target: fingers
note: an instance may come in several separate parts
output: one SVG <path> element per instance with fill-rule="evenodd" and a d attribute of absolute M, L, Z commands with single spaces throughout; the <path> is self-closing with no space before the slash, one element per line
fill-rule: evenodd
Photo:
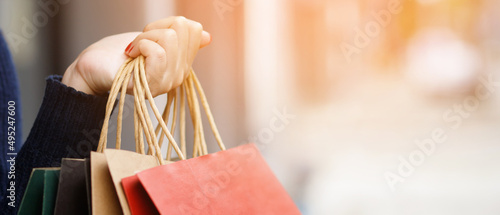
<path fill-rule="evenodd" d="M 207 45 L 211 42 L 211 37 L 208 33 L 204 33 L 202 25 L 196 22 L 186 19 L 183 17 L 172 17 L 158 21 L 149 25 L 145 28 L 145 32 L 141 34 L 127 47 L 125 52 L 132 57 L 137 57 L 139 52 L 135 47 L 137 46 L 137 42 L 143 39 L 148 39 L 159 43 L 162 47 L 166 46 L 165 42 L 168 38 L 177 36 L 179 47 L 179 54 L 182 58 L 187 60 L 186 64 L 192 64 L 199 48 L 203 46 L 203 43 Z M 156 28 L 158 27 L 166 27 L 164 28 Z"/>
<path fill-rule="evenodd" d="M 170 17 L 153 23 L 146 26 L 143 33 L 139 34 L 130 44 L 125 50 L 125 54 L 133 58 L 143 55 L 146 61 L 145 63 L 148 80 L 153 96 L 165 93 L 181 84 L 189 73 L 189 70 L 195 58 L 200 47 L 203 47 L 203 43 L 209 44 L 211 40 L 210 35 L 203 31 L 203 27 L 200 23 L 189 20 L 183 17 Z"/>
<path fill-rule="evenodd" d="M 137 48 L 140 41 L 145 39 L 156 42 L 157 43 L 162 47 L 166 49 L 169 45 L 168 42 L 172 42 L 173 40 L 176 44 L 177 42 L 177 33 L 172 29 L 158 29 L 146 32 L 140 34 L 130 43 L 129 48 L 126 52 L 130 57 L 136 57 L 141 54 L 140 49 Z"/>
<path fill-rule="evenodd" d="M 191 37 L 190 38 L 190 33 L 189 24 L 185 18 L 183 17 L 176 17 L 173 24 L 172 24 L 171 28 L 174 29 L 177 34 L 178 48 L 179 48 L 178 53 L 179 58 L 177 63 L 178 69 L 184 70 L 185 65 L 187 65 L 188 53 L 192 51 L 188 50 L 189 45 Z"/>
<path fill-rule="evenodd" d="M 144 39 L 139 41 L 137 50 L 139 50 L 142 54 L 148 61 L 148 65 L 151 70 L 150 71 L 151 75 L 156 76 L 156 74 L 154 73 L 158 73 L 162 71 L 165 71 L 167 67 L 167 63 L 166 50 L 161 46 L 157 43 L 153 41 L 146 39 Z"/>
<path fill-rule="evenodd" d="M 192 64 L 197 53 L 199 49 L 201 41 L 201 37 L 203 29 L 202 25 L 200 23 L 188 20 L 189 24 L 188 23 L 189 29 L 189 37 L 190 35 L 188 46 L 188 51 L 187 55 L 188 65 L 192 65 Z"/>
<path fill-rule="evenodd" d="M 146 76 L 147 76 L 147 80 L 150 86 L 151 92 L 153 96 L 157 96 L 170 88 L 172 86 L 160 86 L 163 81 L 163 79 L 165 71 L 171 72 L 167 70 L 167 61 L 170 61 L 167 59 L 166 50 L 160 44 L 154 41 L 147 39 L 142 39 L 137 42 L 136 51 L 144 56 L 146 60 L 147 67 L 147 71 Z M 133 88 L 133 84 L 129 84 L 127 92 L 132 92 Z M 163 87 L 166 90 L 162 90 Z"/>
<path fill-rule="evenodd" d="M 184 79 L 185 75 L 187 68 L 180 68 L 179 61 L 177 37 L 175 34 L 165 37 L 165 41 L 158 42 L 148 39 L 152 34 L 142 36 L 136 44 L 138 45 L 128 54 L 132 57 L 136 57 L 140 55 L 144 56 L 146 60 L 146 73 L 151 92 L 154 97 L 167 92 L 171 89 L 180 85 Z M 129 84 L 128 92 L 132 92 L 133 88 L 133 84 Z M 174 31 L 172 30 L 167 32 Z"/>
<path fill-rule="evenodd" d="M 150 30 L 158 29 L 162 29 L 171 28 L 175 23 L 186 22 L 191 22 L 199 24 L 199 23 L 193 21 L 181 16 L 176 16 L 178 17 L 170 17 L 153 22 L 149 24 L 144 28 L 143 32 L 152 31 Z M 200 48 L 206 47 L 206 46 L 210 44 L 212 40 L 211 36 L 208 32 L 204 31 L 202 31 L 202 35 L 200 44 Z"/>

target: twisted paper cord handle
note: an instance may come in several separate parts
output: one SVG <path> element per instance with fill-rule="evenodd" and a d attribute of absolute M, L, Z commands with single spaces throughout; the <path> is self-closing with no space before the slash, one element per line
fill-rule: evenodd
<path fill-rule="evenodd" d="M 130 58 L 121 66 L 113 82 L 106 108 L 106 114 L 102 129 L 97 152 L 102 152 L 106 148 L 110 117 L 119 92 L 120 96 L 118 107 L 116 146 L 117 150 L 121 148 L 121 139 L 124 103 L 128 85 L 131 80 L 133 81 L 134 105 L 134 126 L 136 149 L 138 153 L 145 154 L 144 136 L 148 147 L 148 154 L 153 155 L 157 158 L 160 164 L 166 163 L 161 153 L 161 148 L 165 135 L 169 141 L 166 159 L 170 161 L 170 156 L 172 147 L 181 160 L 186 159 L 187 155 L 186 149 L 185 110 L 185 102 L 187 101 L 191 116 L 194 134 L 193 153 L 193 157 L 208 154 L 204 134 L 198 98 L 196 94 L 198 93 L 199 95 L 213 133 L 221 150 L 226 150 L 223 143 L 210 110 L 206 97 L 200 84 L 192 68 L 190 73 L 182 85 L 175 89 L 171 90 L 168 94 L 167 104 L 163 113 L 159 112 L 149 88 L 146 77 L 144 58 L 142 55 L 134 59 Z M 175 132 L 176 125 L 176 121 L 179 116 L 181 148 L 179 147 L 172 134 Z M 147 99 L 158 122 L 156 129 L 154 129 L 146 104 Z M 172 105 L 174 106 L 173 113 L 173 119 L 170 131 L 167 127 L 167 123 Z"/>

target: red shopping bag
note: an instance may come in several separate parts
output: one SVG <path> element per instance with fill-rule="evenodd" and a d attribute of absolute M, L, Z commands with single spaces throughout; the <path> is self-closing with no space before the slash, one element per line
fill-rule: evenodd
<path fill-rule="evenodd" d="M 145 202 L 152 201 L 160 214 L 284 214 L 291 215 L 301 213 L 273 173 L 254 144 L 247 144 L 232 149 L 156 167 L 140 172 L 135 176 L 127 178 L 122 181 L 129 202 L 139 203 L 140 206 L 146 206 Z M 143 207 L 135 212 L 138 214 L 148 214 L 140 212 Z M 142 192 L 141 197 L 132 195 Z M 134 181 L 135 183 L 126 182 Z"/>
<path fill-rule="evenodd" d="M 129 177 L 122 179 L 122 184 L 123 188 L 129 207 L 131 214 L 136 215 L 154 215 L 159 213 L 139 180 L 138 175 L 134 175 Z"/>

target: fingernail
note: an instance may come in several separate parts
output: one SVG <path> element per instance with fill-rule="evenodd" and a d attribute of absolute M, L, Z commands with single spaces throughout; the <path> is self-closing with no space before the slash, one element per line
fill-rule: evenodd
<path fill-rule="evenodd" d="M 129 50 L 125 52 L 128 53 L 129 53 L 133 50 L 134 46 L 131 46 Z"/>
<path fill-rule="evenodd" d="M 130 47 L 132 44 L 132 42 L 126 47 L 125 52 L 128 52 Z"/>

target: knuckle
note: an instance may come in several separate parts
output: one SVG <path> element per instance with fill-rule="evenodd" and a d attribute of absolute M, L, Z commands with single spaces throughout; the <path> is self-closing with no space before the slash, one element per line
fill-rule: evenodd
<path fill-rule="evenodd" d="M 201 23 L 197 22 L 192 22 L 192 24 L 191 24 L 193 29 L 197 31 L 200 31 L 200 33 L 203 29 L 203 27 Z"/>
<path fill-rule="evenodd" d="M 145 39 L 141 39 L 138 41 L 138 45 L 142 47 L 147 45 L 147 40 Z"/>
<path fill-rule="evenodd" d="M 162 59 L 165 58 L 165 54 L 166 55 L 165 51 L 162 47 L 158 46 L 156 46 L 152 43 L 146 39 L 141 39 L 138 44 L 140 48 L 140 51 L 143 52 L 143 51 L 149 53 L 148 55 L 154 57 Z"/>
<path fill-rule="evenodd" d="M 168 29 L 164 29 L 160 31 L 160 35 L 158 39 L 160 40 L 164 40 L 169 37 L 169 34 Z"/>
<path fill-rule="evenodd" d="M 166 29 L 161 33 L 163 33 L 163 37 L 165 38 L 169 38 L 177 36 L 176 35 L 176 34 L 175 30 L 171 29 Z"/>
<path fill-rule="evenodd" d="M 172 29 L 162 29 L 159 34 L 157 40 L 156 38 L 156 42 L 161 46 L 165 48 L 173 36 Z M 175 32 L 174 33 L 175 35 Z"/>
<path fill-rule="evenodd" d="M 161 61 L 167 60 L 166 59 L 166 54 L 164 49 L 157 47 L 159 48 L 155 48 L 153 52 L 153 56 L 154 56 L 160 60 Z"/>
<path fill-rule="evenodd" d="M 187 19 L 183 16 L 177 16 L 174 20 L 175 24 L 178 25 L 184 25 L 187 21 Z"/>
<path fill-rule="evenodd" d="M 147 49 L 148 49 L 148 41 L 145 39 L 141 39 L 141 41 L 140 39 L 138 43 L 139 51 L 143 52 L 141 51 Z"/>
<path fill-rule="evenodd" d="M 167 55 L 165 51 L 165 49 L 163 49 L 159 47 L 155 49 L 154 54 L 161 62 L 162 60 L 162 62 L 167 60 Z"/>

